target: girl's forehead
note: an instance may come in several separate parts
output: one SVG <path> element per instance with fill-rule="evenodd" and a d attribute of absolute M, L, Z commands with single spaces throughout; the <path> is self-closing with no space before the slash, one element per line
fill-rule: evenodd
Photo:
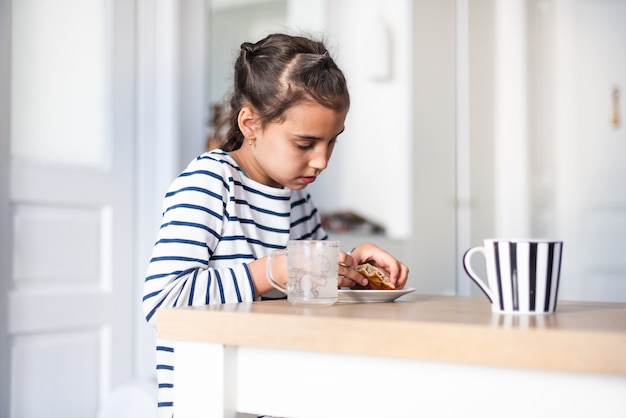
<path fill-rule="evenodd" d="M 342 126 L 347 114 L 347 110 L 340 110 L 330 109 L 318 103 L 310 102 L 304 102 L 295 105 L 286 110 L 283 116 L 283 122 L 291 124 L 314 126 L 320 124 L 336 123 L 340 122 Z"/>
<path fill-rule="evenodd" d="M 304 102 L 295 105 L 288 109 L 285 113 L 281 124 L 283 124 L 295 134 L 324 137 L 337 135 L 342 131 L 347 113 L 347 110 L 334 110 L 314 102 Z"/>
<path fill-rule="evenodd" d="M 287 120 L 296 121 L 298 120 L 303 122 L 310 121 L 320 118 L 335 118 L 340 117 L 344 118 L 347 114 L 347 110 L 339 109 L 341 110 L 332 109 L 324 106 L 316 102 L 307 101 L 301 102 L 295 104 L 286 110 L 283 115 L 283 119 Z"/>

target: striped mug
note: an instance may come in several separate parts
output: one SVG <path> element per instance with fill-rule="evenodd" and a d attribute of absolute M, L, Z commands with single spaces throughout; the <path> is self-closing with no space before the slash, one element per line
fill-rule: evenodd
<path fill-rule="evenodd" d="M 483 246 L 474 247 L 467 250 L 463 257 L 463 264 L 466 272 L 485 294 L 490 301 L 493 312 L 504 313 L 536 314 L 551 313 L 555 312 L 559 285 L 563 242 L 546 240 L 518 240 L 486 239 Z M 472 256 L 477 253 L 482 253 L 486 262 L 487 282 L 480 278 L 471 265 Z"/>

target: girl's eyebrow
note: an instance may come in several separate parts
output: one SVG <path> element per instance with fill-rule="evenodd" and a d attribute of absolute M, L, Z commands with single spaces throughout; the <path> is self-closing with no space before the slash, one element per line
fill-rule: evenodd
<path fill-rule="evenodd" d="M 296 136 L 301 139 L 314 141 L 321 140 L 322 138 L 315 136 L 308 135 L 304 135 L 294 134 Z M 343 127 L 340 132 L 339 132 L 332 138 L 336 138 L 337 137 L 345 131 L 345 127 Z"/>

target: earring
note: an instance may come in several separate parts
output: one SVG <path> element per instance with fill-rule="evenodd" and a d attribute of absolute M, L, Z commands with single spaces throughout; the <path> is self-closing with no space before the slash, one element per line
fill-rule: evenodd
<path fill-rule="evenodd" d="M 249 140 L 249 145 L 252 146 L 253 142 L 252 140 Z"/>

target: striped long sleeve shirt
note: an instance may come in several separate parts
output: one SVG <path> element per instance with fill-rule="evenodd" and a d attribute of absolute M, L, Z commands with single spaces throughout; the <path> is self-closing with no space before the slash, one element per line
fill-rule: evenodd
<path fill-rule="evenodd" d="M 269 187 L 248 178 L 230 155 L 218 149 L 199 156 L 173 181 L 164 198 L 162 221 L 144 282 L 143 303 L 144 313 L 148 322 L 154 326 L 158 308 L 169 307 L 248 302 L 257 299 L 247 263 L 265 256 L 275 249 L 284 249 L 289 239 L 327 239 L 326 233 L 321 226 L 319 215 L 308 194 L 302 190 L 296 191 Z M 173 402 L 173 346 L 166 341 L 157 340 L 157 378 L 159 386 L 159 417 L 171 417 Z"/>

